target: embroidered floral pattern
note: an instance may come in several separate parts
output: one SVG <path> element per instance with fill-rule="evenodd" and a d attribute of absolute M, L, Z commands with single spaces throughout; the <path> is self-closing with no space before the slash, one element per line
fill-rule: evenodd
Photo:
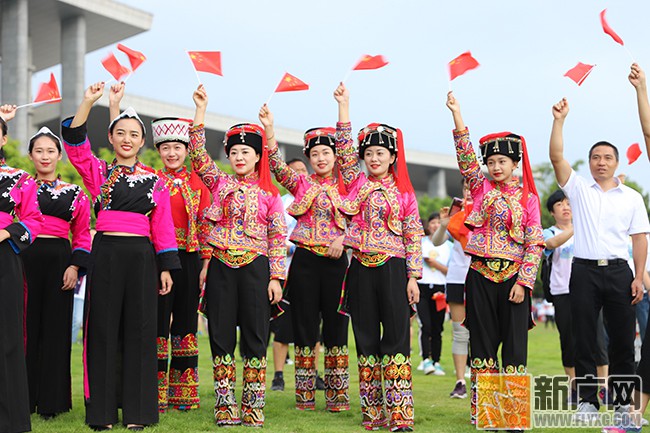
<path fill-rule="evenodd" d="M 198 389 L 199 383 L 198 368 L 188 368 L 182 371 L 170 367 L 169 379 L 168 404 L 174 408 L 180 410 L 187 410 L 199 408 L 199 394 Z"/>
<path fill-rule="evenodd" d="M 359 389 L 361 402 L 362 420 L 362 425 L 368 430 L 373 430 L 387 426 L 387 421 L 384 410 L 384 398 L 382 390 L 382 375 L 381 362 L 379 356 L 371 355 L 368 356 L 360 355 L 358 357 L 359 381 Z"/>
<path fill-rule="evenodd" d="M 260 359 L 256 358 L 244 358 L 243 380 L 242 403 L 242 425 L 261 427 L 264 423 L 265 390 L 266 376 L 266 368 L 267 364 L 265 356 Z"/>
<path fill-rule="evenodd" d="M 188 222 L 187 227 L 183 228 L 175 227 L 176 241 L 178 245 L 179 249 L 184 249 L 188 252 L 193 252 L 199 249 L 198 231 L 199 219 L 199 207 L 201 200 L 201 191 L 190 189 L 190 172 L 184 167 L 179 171 L 172 171 L 166 169 L 159 170 L 158 174 L 164 181 L 170 193 L 170 198 L 180 194 L 183 200 Z"/>
<path fill-rule="evenodd" d="M 236 375 L 235 360 L 230 354 L 222 356 L 215 356 L 213 363 L 213 372 L 215 396 L 216 398 L 214 412 L 215 420 L 218 426 L 227 425 L 236 425 L 241 424 L 241 420 L 239 416 L 239 410 L 235 396 L 235 387 Z"/>
<path fill-rule="evenodd" d="M 506 184 L 489 182 L 482 173 L 469 137 L 468 129 L 461 131 L 453 131 L 459 168 L 467 181 L 473 196 L 475 205 L 465 223 L 473 229 L 473 234 L 465 249 L 468 254 L 488 258 L 501 258 L 515 262 L 518 266 L 506 270 L 507 278 L 498 275 L 476 261 L 471 266 L 485 277 L 495 282 L 504 281 L 518 272 L 518 284 L 533 289 L 538 267 L 544 245 L 543 235 L 540 221 L 539 200 L 533 194 L 529 195 L 527 208 L 523 208 L 520 202 L 522 191 L 517 178 Z"/>
<path fill-rule="evenodd" d="M 113 209 L 115 203 L 112 194 L 116 188 L 127 188 L 131 189 L 138 188 L 144 188 L 147 192 L 141 195 L 147 199 L 139 202 L 142 209 L 138 208 L 137 212 L 145 214 L 152 210 L 156 204 L 153 198 L 153 191 L 157 184 L 159 177 L 148 168 L 138 161 L 134 166 L 128 166 L 118 165 L 115 160 L 108 168 L 108 175 L 105 182 L 100 187 L 101 192 L 98 200 L 103 210 Z"/>
<path fill-rule="evenodd" d="M 181 357 L 198 357 L 198 346 L 197 342 L 196 335 L 192 333 L 182 337 L 179 335 L 172 336 L 172 358 Z"/>
<path fill-rule="evenodd" d="M 157 337 L 156 342 L 157 340 L 157 357 L 159 361 L 167 360 L 169 356 L 168 339 L 163 337 Z"/>
<path fill-rule="evenodd" d="M 414 418 L 413 410 L 412 379 L 410 355 L 398 354 L 392 355 L 384 355 L 382 362 L 386 400 L 386 408 L 389 415 L 389 428 L 393 431 L 400 428 L 408 427 L 412 427 Z"/>
<path fill-rule="evenodd" d="M 165 413 L 168 407 L 168 378 L 166 372 L 162 371 L 158 371 L 158 409 L 159 413 Z"/>
<path fill-rule="evenodd" d="M 315 410 L 316 371 L 315 356 L 313 347 L 305 347 L 295 346 L 295 384 L 296 408 L 300 410 Z"/>
<path fill-rule="evenodd" d="M 497 360 L 490 358 L 486 359 L 474 358 L 471 361 L 471 381 L 470 398 L 471 402 L 470 415 L 471 420 L 475 424 L 477 419 L 478 411 L 478 405 L 481 403 L 478 401 L 477 386 L 477 374 L 494 374 L 499 373 L 499 368 Z"/>
<path fill-rule="evenodd" d="M 325 391 L 326 407 L 328 411 L 333 412 L 349 411 L 349 395 L 348 391 L 349 387 L 349 352 L 347 346 L 335 346 L 330 348 L 325 348 L 324 359 L 324 373 Z"/>

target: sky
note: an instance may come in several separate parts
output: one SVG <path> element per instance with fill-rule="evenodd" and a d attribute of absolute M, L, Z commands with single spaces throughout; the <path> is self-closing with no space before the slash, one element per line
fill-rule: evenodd
<path fill-rule="evenodd" d="M 379 70 L 352 72 L 346 82 L 351 94 L 351 118 L 354 131 L 371 122 L 386 123 L 403 129 L 406 148 L 453 154 L 452 117 L 444 102 L 450 86 L 447 70 L 448 61 L 469 49 L 481 65 L 450 83 L 474 141 L 487 134 L 507 130 L 525 136 L 532 164 L 547 162 L 552 105 L 566 95 L 571 109 L 565 124 L 565 157 L 571 162 L 586 158 L 590 145 L 604 139 L 618 146 L 622 156 L 619 171 L 650 190 L 650 169 L 636 109 L 635 91 L 626 78 L 633 58 L 650 73 L 650 2 L 639 0 L 604 1 L 600 0 L 461 0 L 443 2 L 432 0 L 311 0 L 217 0 L 211 1 L 121 0 L 128 5 L 153 13 L 152 30 L 121 42 L 144 53 L 148 59 L 127 82 L 127 93 L 192 107 L 191 95 L 198 83 L 185 50 L 221 51 L 224 77 L 199 73 L 209 95 L 209 111 L 257 122 L 258 108 L 267 100 L 286 71 L 310 84 L 310 91 L 274 94 L 270 104 L 277 126 L 305 130 L 316 126 L 336 124 L 337 108 L 331 92 L 363 54 L 383 54 L 391 64 Z M 111 45 L 86 55 L 86 84 L 111 78 L 99 62 L 112 50 L 125 65 L 127 59 Z M 579 62 L 597 65 L 580 87 L 562 75 Z M 609 24 L 623 39 L 628 52 L 602 31 L 598 14 L 606 7 Z M 630 167 L 625 157 L 627 146 L 638 141 L 645 154 Z M 34 87 L 49 76 L 49 70 L 35 74 Z"/>

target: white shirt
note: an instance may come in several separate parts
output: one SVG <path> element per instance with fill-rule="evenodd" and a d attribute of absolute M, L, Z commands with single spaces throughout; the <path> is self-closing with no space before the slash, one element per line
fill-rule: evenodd
<path fill-rule="evenodd" d="M 650 225 L 642 197 L 639 193 L 624 185 L 616 177 L 617 186 L 605 192 L 601 188 L 594 179 L 588 180 L 578 175 L 572 170 L 570 177 L 562 189 L 571 203 L 573 218 L 575 245 L 574 253 L 575 257 L 594 260 L 603 259 L 628 259 L 628 236 L 636 234 L 650 232 Z"/>
<path fill-rule="evenodd" d="M 471 262 L 471 257 L 464 253 L 462 245 L 459 241 L 454 241 L 453 244 L 448 267 L 448 272 L 446 278 L 446 284 L 465 284 L 466 278 Z"/>
<path fill-rule="evenodd" d="M 451 243 L 447 241 L 438 247 L 434 246 L 429 236 L 424 236 L 422 239 L 422 257 L 432 259 L 443 265 L 447 266 L 449 262 L 451 250 Z M 422 278 L 417 282 L 421 284 L 425 284 L 444 285 L 446 280 L 445 274 L 429 265 L 423 261 L 423 271 Z"/>
<path fill-rule="evenodd" d="M 552 264 L 550 278 L 550 291 L 552 295 L 560 295 L 569 294 L 569 284 L 571 273 L 572 260 L 574 255 L 574 237 L 572 236 L 563 244 L 557 248 L 552 250 L 547 249 L 544 251 L 547 256 L 553 254 L 551 258 Z M 545 241 L 563 232 L 563 231 L 555 226 L 543 231 Z"/>

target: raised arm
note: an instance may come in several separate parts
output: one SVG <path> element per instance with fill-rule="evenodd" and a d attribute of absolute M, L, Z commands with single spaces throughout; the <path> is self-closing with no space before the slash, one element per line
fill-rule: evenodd
<path fill-rule="evenodd" d="M 572 227 L 554 236 L 550 237 L 545 241 L 547 250 L 553 250 L 561 246 L 565 243 L 574 235 L 574 231 L 573 227 Z"/>
<path fill-rule="evenodd" d="M 473 195 L 478 192 L 483 185 L 485 178 L 478 163 L 475 152 L 470 140 L 469 132 L 463 121 L 458 100 L 455 97 L 452 92 L 448 92 L 446 104 L 452 114 L 454 125 L 453 136 L 456 150 L 457 162 L 461 173 L 466 180 L 468 186 Z"/>
<path fill-rule="evenodd" d="M 125 87 L 125 82 L 121 82 L 111 85 L 109 93 L 109 122 L 111 122 L 115 119 L 120 115 L 120 104 L 122 99 L 124 95 Z"/>
<path fill-rule="evenodd" d="M 563 151 L 564 144 L 563 141 L 563 128 L 564 122 L 569 111 L 568 99 L 564 98 L 552 107 L 553 119 L 554 117 L 551 134 L 549 149 L 549 156 L 554 169 L 557 182 L 562 188 L 566 184 L 571 174 L 572 170 L 571 166 L 568 161 L 564 158 Z"/>
<path fill-rule="evenodd" d="M 449 213 L 449 207 L 442 207 L 440 210 L 440 225 L 437 229 L 432 235 L 432 243 L 437 247 L 443 244 L 450 238 L 447 232 L 447 228 L 450 220 Z"/>
<path fill-rule="evenodd" d="M 650 152 L 650 105 L 648 99 L 647 85 L 645 73 L 637 63 L 633 63 L 628 78 L 630 82 L 634 87 L 636 91 L 638 111 L 643 134 L 647 152 Z"/>
<path fill-rule="evenodd" d="M 339 168 L 346 187 L 353 183 L 359 176 L 361 172 L 358 155 L 356 154 L 351 133 L 351 126 L 349 114 L 349 92 L 342 81 L 334 92 L 334 97 L 338 104 L 338 119 L 336 131 L 336 151 Z"/>
<path fill-rule="evenodd" d="M 210 190 L 215 195 L 217 191 L 220 177 L 225 176 L 224 172 L 220 170 L 216 164 L 212 159 L 205 148 L 205 134 L 204 123 L 208 100 L 208 95 L 202 83 L 193 94 L 193 98 L 196 108 L 193 126 L 189 130 L 190 142 L 188 148 L 193 171 L 200 176 L 203 182 Z"/>
<path fill-rule="evenodd" d="M 276 141 L 274 130 L 274 118 L 272 113 L 265 103 L 261 108 L 259 114 L 259 119 L 265 129 L 269 154 L 269 165 L 271 170 L 275 176 L 276 180 L 294 195 L 296 194 L 296 190 L 299 180 L 299 175 L 285 163 Z"/>
<path fill-rule="evenodd" d="M 85 91 L 83 99 L 73 119 L 69 126 L 71 128 L 75 128 L 86 123 L 91 109 L 95 102 L 103 95 L 104 87 L 104 82 L 98 82 L 93 84 Z"/>

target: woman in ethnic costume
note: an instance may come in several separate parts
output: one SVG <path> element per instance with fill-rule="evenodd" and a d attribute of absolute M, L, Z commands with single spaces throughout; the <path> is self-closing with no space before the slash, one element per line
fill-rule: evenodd
<path fill-rule="evenodd" d="M 193 168 L 213 194 L 213 204 L 206 212 L 207 226 L 201 240 L 211 248 L 211 259 L 204 260 L 203 271 L 207 271 L 203 303 L 207 315 L 214 371 L 215 405 L 215 420 L 218 426 L 239 425 L 261 427 L 264 422 L 266 355 L 271 305 L 279 302 L 282 296 L 280 281 L 284 276 L 286 226 L 281 198 L 270 177 L 264 130 L 258 125 L 246 123 L 233 126 L 225 133 L 225 150 L 235 174 L 229 175 L 220 170 L 205 149 L 205 130 L 203 125 L 208 98 L 202 84 L 194 93 L 193 99 L 196 105 L 194 124 L 190 129 L 189 152 Z M 241 415 L 235 397 L 236 370 L 234 353 L 237 340 L 237 325 L 240 330 L 240 351 L 244 358 Z"/>
<path fill-rule="evenodd" d="M 3 336 L 0 340 L 0 431 L 6 433 L 17 433 L 31 431 L 28 382 L 25 358 L 24 311 L 24 277 L 23 266 L 18 254 L 25 250 L 42 231 L 43 218 L 38 206 L 37 195 L 38 185 L 25 171 L 7 166 L 2 151 L 0 149 L 0 228 L 0 267 L 0 327 Z M 0 107 L 0 148 L 7 143 L 7 122 L 15 117 L 16 106 L 4 105 Z"/>
<path fill-rule="evenodd" d="M 508 132 L 490 134 L 479 140 L 483 162 L 493 180 L 489 180 L 483 175 L 470 141 L 468 130 L 463 121 L 458 102 L 450 91 L 447 98 L 447 106 L 451 110 L 455 126 L 454 137 L 459 168 L 469 187 L 474 203 L 473 208 L 465 223 L 473 232 L 464 250 L 472 259 L 466 282 L 466 325 L 470 332 L 471 374 L 472 379 L 471 400 L 471 418 L 483 427 L 490 427 L 477 418 L 476 375 L 482 373 L 522 374 L 526 372 L 528 330 L 531 325 L 531 295 L 544 245 L 540 216 L 539 200 L 530 168 L 524 137 Z M 513 173 L 523 155 L 523 187 Z M 502 361 L 500 368 L 496 353 L 501 344 Z"/>
<path fill-rule="evenodd" d="M 343 252 L 345 216 L 339 211 L 345 191 L 342 179 L 334 175 L 336 162 L 335 129 L 325 127 L 309 129 L 304 136 L 304 151 L 314 172 L 311 176 L 298 174 L 285 163 L 275 139 L 273 116 L 265 104 L 260 111 L 260 121 L 264 126 L 269 149 L 270 166 L 276 178 L 296 198 L 287 211 L 298 220 L 289 240 L 297 246 L 289 272 L 285 290 L 291 303 L 295 348 L 296 408 L 303 410 L 314 410 L 317 372 L 315 347 L 319 340 L 321 317 L 322 321 L 322 335 L 325 348 L 324 358 L 325 372 L 324 378 L 326 405 L 327 410 L 334 412 L 349 410 L 349 377 L 347 340 L 349 319 L 337 312 L 342 284 L 348 264 L 347 256 Z"/>
<path fill-rule="evenodd" d="M 91 244 L 90 227 L 90 203 L 86 195 L 79 186 L 62 181 L 56 172 L 57 163 L 62 157 L 62 147 L 60 139 L 44 126 L 29 140 L 28 155 L 35 167 L 39 206 L 44 218 L 43 229 L 32 245 L 22 255 L 28 289 L 26 322 L 27 336 L 26 358 L 30 391 L 30 409 L 32 413 L 37 412 L 46 419 L 71 409 L 71 376 L 70 369 L 73 293 L 80 271 L 85 273 L 89 260 Z M 71 233 L 72 246 L 69 239 Z"/>
<path fill-rule="evenodd" d="M 413 427 L 413 408 L 410 349 L 410 316 L 413 311 L 412 306 L 419 301 L 418 280 L 422 273 L 421 239 L 423 232 L 418 212 L 417 202 L 407 171 L 401 130 L 384 124 L 373 123 L 360 130 L 358 137 L 359 145 L 358 154 L 354 149 L 349 116 L 349 92 L 341 83 L 334 93 L 339 109 L 336 137 L 336 147 L 339 166 L 349 194 L 341 209 L 351 218 L 347 228 L 344 244 L 353 249 L 353 256 L 345 282 L 342 307 L 351 315 L 358 357 L 361 406 L 364 428 L 374 430 L 386 425 L 393 431 L 411 431 Z M 360 169 L 360 160 L 364 161 L 369 173 L 365 175 Z"/>
<path fill-rule="evenodd" d="M 158 422 L 159 416 L 157 402 L 156 313 L 157 294 L 168 294 L 173 284 L 170 271 L 180 268 L 170 206 L 170 196 L 164 180 L 151 169 L 138 161 L 137 154 L 145 142 L 145 127 L 133 109 L 129 108 L 109 124 L 108 138 L 115 152 L 115 160 L 110 164 L 94 156 L 86 132 L 86 122 L 92 106 L 103 95 L 104 83 L 95 83 L 88 88 L 75 116 L 62 121 L 62 134 L 67 155 L 83 180 L 96 205 L 97 221 L 87 285 L 84 345 L 84 393 L 86 401 L 86 422 L 96 431 L 110 430 L 118 419 L 118 407 L 122 407 L 122 420 L 129 430 L 142 430 L 144 426 Z"/>
<path fill-rule="evenodd" d="M 196 336 L 198 319 L 198 308 L 200 291 L 199 278 L 202 258 L 206 258 L 206 251 L 199 251 L 199 234 L 203 220 L 203 212 L 210 204 L 210 193 L 196 173 L 187 169 L 185 165 L 188 151 L 190 120 L 176 117 L 164 117 L 152 121 L 153 142 L 165 167 L 157 171 L 158 176 L 164 180 L 170 193 L 171 210 L 182 269 L 172 271 L 173 289 L 169 294 L 158 296 L 158 403 L 160 413 L 165 412 L 169 406 L 179 411 L 199 408 L 198 348 Z M 120 115 L 120 102 L 124 93 L 124 82 L 111 86 L 109 102 L 111 120 Z M 171 364 L 169 360 L 169 349 L 170 331 L 171 335 Z"/>

